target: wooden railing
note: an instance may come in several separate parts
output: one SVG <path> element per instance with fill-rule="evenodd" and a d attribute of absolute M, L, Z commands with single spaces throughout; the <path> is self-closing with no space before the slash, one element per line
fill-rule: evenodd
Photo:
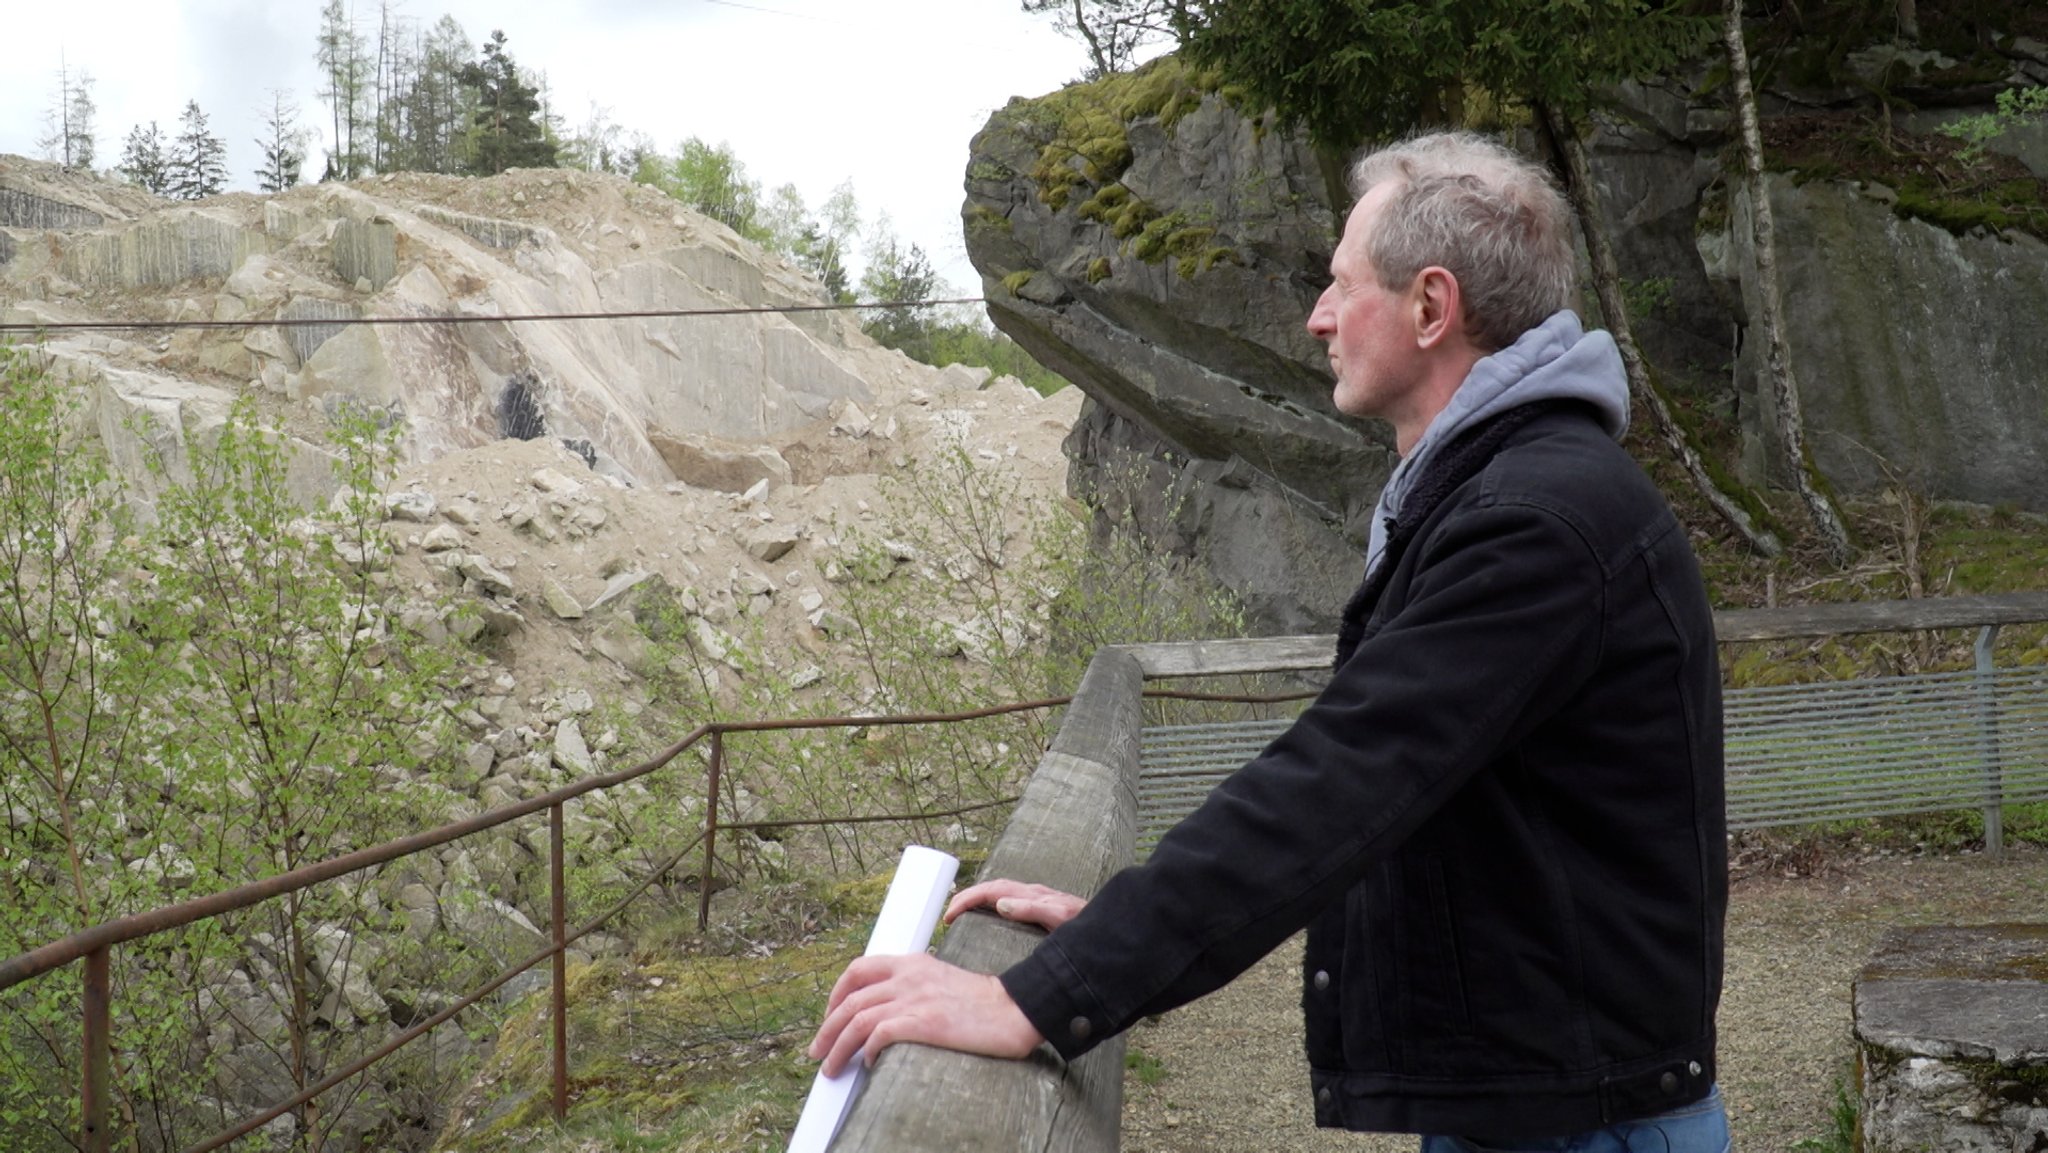
<path fill-rule="evenodd" d="M 884 1049 L 832 1148 L 843 1153 L 905 1153 L 911 1151 L 1029 1150 L 1106 1151 L 1118 1148 L 1124 1044 L 1114 1037 L 1069 1066 L 1043 1049 L 1026 1061 L 993 1060 L 909 1044 Z M 1034 882 L 1091 897 L 1114 872 L 1132 862 L 1136 829 L 1136 790 L 1144 670 L 1129 652 L 1105 648 L 1093 658 L 1051 748 L 1046 752 L 979 877 Z M 978 972 L 998 973 L 1029 953 L 1043 933 L 980 912 L 967 914 L 947 932 L 938 957 Z"/>
<path fill-rule="evenodd" d="M 1091 896 L 1109 875 L 1132 860 L 1144 681 L 1152 679 L 1328 670 L 1334 648 L 1333 635 L 1259 638 L 1113 647 L 1099 651 L 1069 709 L 1065 722 L 978 879 L 1013 878 Z M 1068 1067 L 1043 1049 L 1027 1061 L 1000 1061 L 905 1044 L 885 1050 L 833 1147 L 834 1153 L 985 1153 L 1052 1150 L 1100 1153 L 1118 1148 L 1123 1045 L 1113 1038 Z M 2048 592 L 1717 612 L 1716 636 L 1722 643 L 1947 628 L 1977 628 L 1980 665 L 2002 625 L 2048 622 Z M 947 934 L 938 956 L 976 971 L 997 974 L 1028 953 L 1043 934 L 980 913 L 967 915 Z"/>

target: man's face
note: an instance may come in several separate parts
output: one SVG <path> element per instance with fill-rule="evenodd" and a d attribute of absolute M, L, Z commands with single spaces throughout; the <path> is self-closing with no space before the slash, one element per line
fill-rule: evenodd
<path fill-rule="evenodd" d="M 1382 205 L 1398 188 L 1385 182 L 1374 187 L 1351 211 L 1341 240 L 1331 260 L 1332 283 L 1323 291 L 1307 323 L 1308 331 L 1326 344 L 1335 382 L 1333 405 L 1341 412 L 1355 416 L 1375 416 L 1393 420 L 1397 425 L 1421 378 L 1409 292 L 1383 289 L 1366 255 L 1365 245 Z"/>

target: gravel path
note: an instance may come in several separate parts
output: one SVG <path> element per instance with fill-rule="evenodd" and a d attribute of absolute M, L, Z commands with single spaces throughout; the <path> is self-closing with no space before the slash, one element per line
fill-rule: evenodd
<path fill-rule="evenodd" d="M 1727 977 L 1720 1016 L 1722 1088 L 1728 1100 L 1736 1146 L 1747 1153 L 1788 1150 L 1828 1131 L 1836 1084 L 1850 1076 L 1850 983 L 1880 934 L 1891 925 L 2048 919 L 2048 850 L 2015 848 L 2000 861 L 1974 854 L 1959 857 L 1873 860 L 1825 866 L 1816 876 L 1769 874 L 1741 878 L 1733 887 L 1728 929 Z M 1126 1077 L 1125 1153 L 1266 1153 L 1273 1150 L 1344 1150 L 1350 1153 L 1413 1152 L 1413 1138 L 1328 1133 L 1312 1128 L 1300 1034 L 1297 943 L 1290 942 L 1225 991 L 1132 1031 L 1132 1046 L 1157 1066 L 1153 1085 L 1134 1071 Z"/>

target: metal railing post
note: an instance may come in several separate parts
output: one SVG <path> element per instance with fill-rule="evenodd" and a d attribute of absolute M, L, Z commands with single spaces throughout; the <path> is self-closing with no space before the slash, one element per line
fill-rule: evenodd
<path fill-rule="evenodd" d="M 710 735 L 710 750 L 704 842 L 704 861 L 699 880 L 700 902 L 698 927 L 700 931 L 707 929 L 713 888 L 713 872 L 715 865 L 715 846 L 723 756 L 722 731 L 714 730 Z"/>
<path fill-rule="evenodd" d="M 110 948 L 102 947 L 88 953 L 84 960 L 83 1020 L 84 1042 L 81 1094 L 83 1133 L 81 1147 L 86 1153 L 106 1153 L 110 1148 L 111 1135 L 108 1122 L 110 1081 Z"/>
<path fill-rule="evenodd" d="M 553 1085 L 552 1102 L 553 1116 L 559 1122 L 565 1118 L 567 1103 L 568 1069 L 566 1020 L 566 942 L 567 924 L 564 876 L 564 807 L 560 802 L 550 808 L 550 861 L 552 940 Z"/>
<path fill-rule="evenodd" d="M 1984 842 L 1987 853 L 1997 855 L 2003 851 L 2002 805 L 2002 753 L 2000 745 L 1993 650 L 2001 626 L 1994 624 L 1981 628 L 1975 647 L 1979 720 L 1982 731 L 1980 742 L 1985 788 L 1985 805 L 1983 811 Z"/>

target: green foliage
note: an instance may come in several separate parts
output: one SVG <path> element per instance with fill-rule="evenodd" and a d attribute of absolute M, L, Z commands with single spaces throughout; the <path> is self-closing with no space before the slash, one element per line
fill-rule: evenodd
<path fill-rule="evenodd" d="M 156 521 L 132 523 L 102 462 L 70 431 L 80 422 L 74 399 L 31 351 L 0 349 L 0 651 L 0 784 L 11 820 L 0 826 L 0 954 L 13 955 L 96 923 L 278 873 L 411 827 L 433 804 L 432 769 L 451 735 L 441 707 L 455 673 L 448 655 L 394 627 L 395 607 L 371 573 L 384 512 L 374 484 L 394 434 L 351 423 L 336 445 L 345 495 L 328 510 L 307 513 L 288 497 L 284 446 L 241 408 L 180 466 L 158 462 Z M 218 1128 L 225 1118 L 197 1103 L 235 1099 L 225 1053 L 281 1064 L 286 1080 L 303 1086 L 382 1035 L 323 1002 L 338 971 L 315 961 L 353 933 L 386 925 L 393 915 L 361 880 L 312 890 L 115 951 L 115 1044 L 123 1056 L 114 1078 L 123 1118 L 117 1140 L 181 1146 Z M 9 991 L 0 1012 L 0 1147 L 38 1148 L 56 1131 L 75 1132 L 77 980 L 57 974 Z M 346 964 L 462 972 L 449 958 L 423 963 L 418 949 L 362 947 Z M 245 1000 L 219 995 L 229 972 L 258 973 Z M 309 1111 L 300 1121 L 324 1132 L 332 1116 Z"/>
<path fill-rule="evenodd" d="M 2025 88 L 2013 88 L 1998 92 L 1993 112 L 1963 118 L 1941 127 L 1941 132 L 1965 143 L 1958 156 L 1966 162 L 1974 162 L 1981 158 L 1989 144 L 2015 128 L 2048 115 L 2048 87 L 2032 86 Z"/>
<path fill-rule="evenodd" d="M 1163 1063 L 1157 1058 L 1145 1052 L 1134 1043 L 1127 1044 L 1124 1062 L 1126 1073 L 1135 1076 L 1139 1082 L 1147 1086 L 1156 1086 L 1166 1079 L 1169 1074 Z"/>
<path fill-rule="evenodd" d="M 644 158 L 634 180 L 654 187 L 682 203 L 717 220 L 743 236 L 758 243 L 767 241 L 773 233 L 758 219 L 761 211 L 761 187 L 748 177 L 745 165 L 727 142 L 712 145 L 694 136 L 683 141 L 673 156 L 652 155 Z"/>
<path fill-rule="evenodd" d="M 557 159 L 557 147 L 544 131 L 538 87 L 527 80 L 505 48 L 506 38 L 502 31 L 493 31 L 478 60 L 462 68 L 457 77 L 473 105 L 466 172 L 475 175 L 494 175 L 515 167 L 553 167 Z"/>
<path fill-rule="evenodd" d="M 156 195 L 167 195 L 170 189 L 169 162 L 164 149 L 164 140 L 156 123 L 152 121 L 146 128 L 139 125 L 132 129 L 126 140 L 118 170 L 125 179 L 146 191 Z"/>
<path fill-rule="evenodd" d="M 1672 307 L 1673 291 L 1676 282 L 1674 277 L 1667 276 L 1638 281 L 1624 278 L 1620 285 L 1625 309 L 1630 316 L 1648 316 L 1667 311 Z"/>
<path fill-rule="evenodd" d="M 1714 32 L 1714 19 L 1686 3 L 1639 0 L 1419 0 L 1332 5 L 1310 0 L 1220 0 L 1205 7 L 1206 18 L 1188 40 L 1188 54 L 1244 88 L 1255 103 L 1276 107 L 1284 118 L 1304 125 L 1321 146 L 1343 153 L 1371 140 L 1394 138 L 1420 124 L 1456 122 L 1470 92 L 1582 110 L 1598 87 L 1665 68 L 1701 47 Z"/>

